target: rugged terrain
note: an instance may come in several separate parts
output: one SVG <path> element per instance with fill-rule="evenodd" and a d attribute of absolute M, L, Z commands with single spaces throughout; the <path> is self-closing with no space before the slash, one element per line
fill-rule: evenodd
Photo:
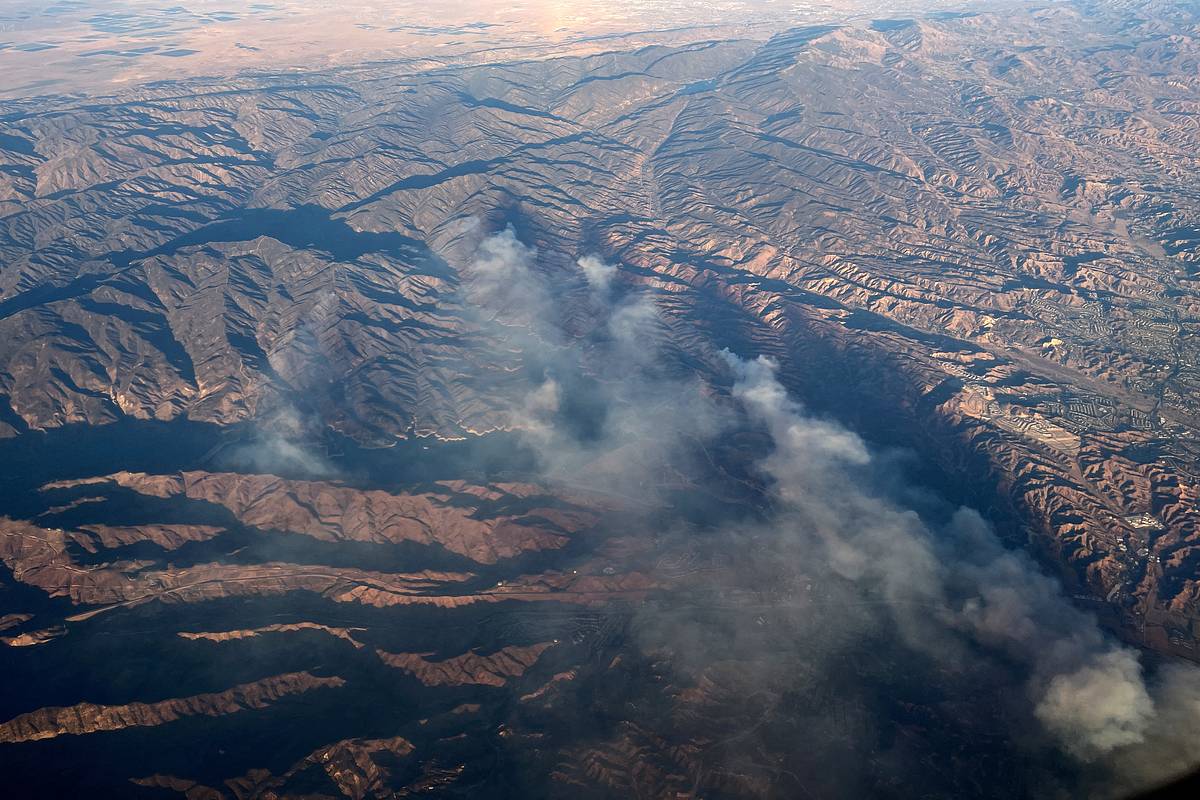
<path fill-rule="evenodd" d="M 730 383 L 720 350 L 773 357 L 790 392 L 880 446 L 914 451 L 936 493 L 982 510 L 1011 547 L 1025 547 L 1118 636 L 1165 658 L 1195 659 L 1200 626 L 1200 189 L 1200 21 L 1195 4 L 1079 2 L 742 31 L 691 29 L 666 46 L 632 43 L 445 66 L 404 62 L 142 84 L 112 95 L 11 100 L 0 120 L 0 511 L 3 659 L 14 689 L 0 696 L 0 751 L 19 783 L 60 792 L 85 778 L 149 797 L 462 796 L 485 786 L 519 797 L 529 775 L 547 776 L 542 793 L 609 796 L 820 796 L 839 791 L 864 731 L 904 754 L 932 796 L 1017 796 L 1044 782 L 1076 780 L 1046 759 L 1010 775 L 994 727 L 1012 713 L 1004 680 L 969 714 L 948 699 L 966 678 L 942 674 L 930 689 L 864 642 L 839 643 L 844 659 L 879 678 L 878 694 L 858 697 L 770 634 L 782 611 L 733 578 L 726 557 L 664 535 L 666 509 L 693 492 L 721 505 L 761 503 L 726 447 L 705 462 L 732 490 L 656 466 L 652 513 L 611 477 L 647 455 L 634 446 L 596 459 L 571 482 L 530 466 L 519 406 L 548 361 L 542 343 L 601 362 L 606 302 L 585 263 L 615 265 L 602 290 L 652 301 L 669 380 L 696 382 L 725 404 Z M 712 614 L 757 644 L 701 665 L 675 663 L 633 610 L 665 594 L 699 595 L 728 579 Z M 528 250 L 559 320 L 551 333 L 527 318 L 528 307 L 488 285 L 487 242 L 504 229 Z M 883 757 L 861 768 L 860 792 L 905 797 Z M 754 682 L 753 662 L 798 658 L 788 683 Z M 881 703 L 898 722 L 882 733 L 866 721 Z M 781 744 L 800 734 L 817 741 L 800 757 Z M 36 767 L 48 758 L 69 765 L 53 776 Z M 786 603 L 826 610 L 810 596 Z"/>

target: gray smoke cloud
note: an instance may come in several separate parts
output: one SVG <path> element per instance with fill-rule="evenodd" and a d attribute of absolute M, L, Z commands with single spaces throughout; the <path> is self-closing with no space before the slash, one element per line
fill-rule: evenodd
<path fill-rule="evenodd" d="M 616 266 L 607 263 L 595 255 L 587 255 L 578 259 L 577 263 L 582 271 L 589 286 L 593 291 L 601 295 L 607 296 L 613 279 L 617 271 Z"/>
<path fill-rule="evenodd" d="M 327 479 L 339 475 L 339 469 L 317 449 L 320 426 L 316 420 L 303 414 L 290 405 L 280 402 L 271 413 L 254 422 L 249 440 L 237 444 L 217 455 L 216 464 L 218 468 L 242 472 L 279 475 L 309 479 Z"/>
<path fill-rule="evenodd" d="M 481 240 L 467 268 L 466 294 L 500 353 L 519 353 L 526 372 L 507 398 L 511 427 L 537 456 L 541 479 L 654 505 L 664 489 L 688 486 L 699 467 L 693 456 L 743 426 L 763 431 L 770 446 L 757 462 L 767 516 L 722 524 L 707 538 L 728 556 L 723 573 L 710 581 L 723 597 L 774 592 L 770 607 L 789 624 L 792 651 L 804 659 L 757 657 L 764 648 L 761 632 L 663 601 L 641 610 L 635 628 L 645 650 L 669 650 L 687 667 L 701 670 L 737 652 L 741 668 L 754 683 L 780 683 L 805 670 L 844 681 L 844 654 L 857 638 L 894 641 L 926 666 L 968 686 L 974 675 L 994 675 L 1000 662 L 1024 695 L 1023 722 L 1043 728 L 1043 739 L 1094 772 L 1093 796 L 1115 796 L 1151 785 L 1200 764 L 1200 670 L 1174 666 L 1149 676 L 1135 650 L 1117 643 L 1024 553 L 1006 549 L 980 514 L 962 507 L 933 522 L 895 493 L 888 463 L 843 425 L 810 414 L 787 394 L 773 360 L 708 352 L 702 378 L 678 367 L 666 322 L 650 294 L 619 286 L 620 269 L 592 255 L 575 260 L 589 287 L 585 321 L 562 300 L 579 273 L 565 269 L 554 275 L 510 228 Z M 694 533 L 682 525 L 655 535 L 686 547 Z M 838 637 L 817 616 L 820 607 L 838 608 Z M 733 382 L 724 398 L 705 382 L 723 373 Z M 840 711 L 841 724 L 868 711 Z M 850 726 L 870 730 L 868 718 Z M 821 590 L 824 607 L 811 601 Z"/>
<path fill-rule="evenodd" d="M 467 269 L 466 296 L 479 313 L 479 320 L 499 350 L 519 352 L 528 378 L 508 400 L 509 425 L 537 455 L 543 479 L 646 502 L 657 488 L 688 479 L 676 463 L 689 440 L 713 435 L 724 423 L 699 378 L 666 368 L 668 343 L 663 320 L 651 296 L 637 293 L 617 297 L 612 283 L 618 269 L 591 255 L 578 259 L 592 291 L 585 329 L 566 335 L 568 309 L 555 298 L 566 293 L 551 291 L 553 278 L 539 273 L 537 249 L 522 244 L 510 227 L 481 240 Z M 559 279 L 568 284 L 573 277 L 566 273 Z"/>
<path fill-rule="evenodd" d="M 553 312 L 552 303 L 545 284 L 532 268 L 538 252 L 519 241 L 510 225 L 502 231 L 484 238 L 478 246 L 470 266 L 468 289 L 468 297 L 475 307 L 487 313 L 491 319 L 510 326 L 522 326 L 530 333 L 544 333 L 554 329 L 550 318 L 541 315 Z"/>
<path fill-rule="evenodd" d="M 827 568 L 856 584 L 878 590 L 889 600 L 886 608 L 909 646 L 938 658 L 962 655 L 961 637 L 1000 651 L 1029 668 L 1027 690 L 1034 714 L 1064 751 L 1088 763 L 1116 758 L 1118 779 L 1107 788 L 1115 792 L 1141 788 L 1195 766 L 1200 759 L 1195 733 L 1200 722 L 1200 669 L 1175 665 L 1150 683 L 1135 651 L 1106 637 L 1093 617 L 1072 606 L 1056 581 L 1042 573 L 1026 554 L 1005 549 L 984 520 L 973 510 L 961 508 L 941 530 L 934 530 L 913 511 L 899 506 L 863 479 L 872 456 L 858 436 L 833 423 L 814 418 L 790 398 L 778 379 L 776 363 L 762 357 L 746 361 L 730 354 L 726 356 L 735 376 L 732 392 L 753 420 L 767 428 L 775 447 L 761 465 L 781 506 L 773 527 L 817 546 Z"/>
<path fill-rule="evenodd" d="M 1108 790 L 1108 796 L 1115 797 L 1161 783 L 1164 779 L 1196 767 L 1200 762 L 1200 670 L 1189 665 L 1169 664 L 1162 668 L 1149 688 L 1153 698 L 1154 715 L 1140 742 L 1133 746 L 1119 748 L 1113 754 L 1111 762 L 1115 780 Z M 1114 700 L 1106 698 L 1094 698 L 1098 703 L 1111 704 Z M 1097 686 L 1097 695 L 1106 687 Z"/>

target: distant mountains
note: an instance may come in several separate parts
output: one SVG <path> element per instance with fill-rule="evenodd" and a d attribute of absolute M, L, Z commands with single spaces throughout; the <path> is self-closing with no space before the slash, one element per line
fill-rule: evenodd
<path fill-rule="evenodd" d="M 461 796 L 491 785 L 517 797 L 535 774 L 540 792 L 632 796 L 793 796 L 806 781 L 717 732 L 764 724 L 786 739 L 805 727 L 778 710 L 800 697 L 827 710 L 843 689 L 823 676 L 758 697 L 734 663 L 667 669 L 639 630 L 635 609 L 661 592 L 696 592 L 729 564 L 700 547 L 649 548 L 621 472 L 652 475 L 655 535 L 671 538 L 672 509 L 696 503 L 698 518 L 771 505 L 747 456 L 764 445 L 740 427 L 715 448 L 703 436 L 717 421 L 680 425 L 693 474 L 637 443 L 670 420 L 731 406 L 725 350 L 774 358 L 784 387 L 818 413 L 837 419 L 879 446 L 914 450 L 936 492 L 982 510 L 1012 546 L 1028 547 L 1081 605 L 1128 642 L 1194 660 L 1200 628 L 1200 191 L 1200 19 L 1192 5 L 1055 4 L 1028 10 L 849 22 L 600 53 L 414 71 L 384 63 L 302 73 L 144 84 L 111 98 L 55 97 L 10 104 L 0 128 L 0 455 L 11 471 L 2 481 L 0 632 L 15 680 L 0 702 L 0 760 L 19 752 L 14 781 L 63 792 L 91 776 L 144 797 Z M 975 718 L 910 685 L 905 666 L 883 654 L 873 667 L 887 692 L 822 716 L 821 745 L 795 772 L 843 763 L 881 703 L 900 723 L 882 739 L 913 737 L 914 763 L 966 746 L 975 762 L 928 777 L 930 796 L 1022 796 L 1035 779 L 1079 783 L 1038 758 L 1029 775 L 1005 776 L 1011 753 L 982 733 L 1008 713 L 1002 686 Z M 600 396 L 650 423 L 611 452 L 596 446 Z M 586 455 L 555 472 L 529 467 L 559 442 L 537 427 L 551 408 Z M 193 770 L 171 746 L 202 739 L 226 721 Z M 770 623 L 737 587 L 735 628 Z M 880 762 L 862 778 L 873 796 L 900 796 Z M 587 256 L 613 268 L 599 284 L 578 263 Z M 620 388 L 626 368 L 653 378 L 635 393 Z M 487 272 L 503 246 L 522 271 Z M 60 758 L 72 766 L 53 778 L 28 765 Z M 572 721 L 569 709 L 587 701 L 596 731 Z"/>

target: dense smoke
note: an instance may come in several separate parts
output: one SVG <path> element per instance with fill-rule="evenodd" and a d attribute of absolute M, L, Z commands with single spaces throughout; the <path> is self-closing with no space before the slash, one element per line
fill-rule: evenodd
<path fill-rule="evenodd" d="M 616 273 L 616 267 L 593 255 L 588 255 L 578 259 L 577 263 L 583 272 L 590 288 L 598 294 L 605 295 L 609 292 L 611 283 Z"/>
<path fill-rule="evenodd" d="M 618 269 L 591 255 L 576 260 L 580 274 L 557 276 L 561 284 L 584 282 L 592 327 L 573 337 L 564 334 L 564 307 L 551 299 L 563 295 L 535 267 L 537 255 L 509 229 L 483 240 L 469 270 L 471 296 L 498 340 L 521 351 L 530 377 L 511 400 L 513 426 L 537 455 L 543 479 L 613 493 L 652 504 L 666 480 L 682 486 L 696 466 L 686 445 L 716 441 L 737 426 L 764 432 L 771 445 L 756 466 L 769 515 L 724 522 L 706 536 L 732 555 L 724 575 L 711 580 L 724 593 L 770 588 L 782 598 L 805 595 L 820 581 L 829 605 L 842 609 L 838 624 L 863 637 L 886 641 L 904 659 L 963 682 L 990 681 L 1000 668 L 1025 698 L 1016 724 L 1043 728 L 1043 735 L 1011 729 L 1009 736 L 1047 744 L 1104 777 L 1104 793 L 1142 788 L 1200 761 L 1200 681 L 1195 670 L 1173 666 L 1148 679 L 1136 651 L 1115 642 L 1024 554 L 1006 549 L 981 516 L 968 508 L 950 509 L 939 520 L 906 503 L 886 460 L 874 455 L 860 437 L 834 422 L 809 415 L 780 384 L 777 363 L 765 358 L 742 359 L 728 352 L 707 354 L 710 377 L 731 387 L 719 400 L 695 378 L 668 368 L 666 325 L 649 295 L 620 287 Z M 790 643 L 804 658 L 756 658 L 754 636 L 736 625 L 720 631 L 711 616 L 673 607 L 669 598 L 647 606 L 638 623 L 643 648 L 668 650 L 698 670 L 735 652 L 765 686 L 801 669 L 833 670 L 835 645 L 812 619 L 813 607 L 779 598 L 775 611 L 790 619 Z"/>
<path fill-rule="evenodd" d="M 733 393 L 753 420 L 767 427 L 776 448 L 762 465 L 782 506 L 776 525 L 812 540 L 831 571 L 864 586 L 877 587 L 889 601 L 888 607 L 909 647 L 931 649 L 930 655 L 962 651 L 948 637 L 965 636 L 1029 665 L 1028 691 L 1036 715 L 1067 751 L 1083 759 L 1096 759 L 1120 747 L 1143 742 L 1155 716 L 1136 653 L 1107 639 L 1089 616 L 1070 605 L 1055 582 L 1041 573 L 1024 554 L 1006 550 L 977 513 L 961 508 L 941 530 L 934 531 L 913 511 L 899 507 L 864 482 L 871 457 L 860 438 L 836 425 L 807 416 L 779 384 L 774 363 L 761 357 L 748 362 L 729 356 L 736 378 Z"/>

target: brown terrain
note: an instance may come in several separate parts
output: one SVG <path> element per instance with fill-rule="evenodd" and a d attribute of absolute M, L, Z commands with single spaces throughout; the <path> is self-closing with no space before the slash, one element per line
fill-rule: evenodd
<path fill-rule="evenodd" d="M 250 684 L 236 686 L 226 691 L 152 703 L 135 703 L 119 706 L 102 706 L 86 703 L 64 708 L 44 708 L 15 718 L 0 726 L 0 742 L 25 742 L 70 734 L 77 735 L 135 727 L 157 726 L 186 716 L 198 715 L 217 716 L 234 713 L 247 709 L 264 707 L 280 697 L 328 687 L 337 688 L 345 683 L 339 678 L 316 678 L 306 672 L 275 676 Z"/>
<path fill-rule="evenodd" d="M 191 632 L 181 631 L 178 635 L 183 638 L 191 640 L 205 640 L 215 642 L 226 642 L 255 637 L 271 633 L 287 633 L 306 630 L 316 630 L 346 641 L 358 648 L 364 646 L 353 638 L 353 632 L 363 629 L 352 629 L 332 627 L 309 622 L 287 623 L 270 625 L 252 629 L 214 632 Z"/>
<path fill-rule="evenodd" d="M 456 586 L 474 578 L 473 574 L 427 570 L 413 573 L 386 573 L 355 568 L 273 562 L 241 563 L 203 562 L 179 567 L 166 560 L 182 538 L 192 541 L 210 540 L 214 534 L 203 526 L 166 526 L 148 525 L 123 528 L 119 537 L 106 527 L 94 536 L 92 526 L 81 526 L 80 534 L 0 517 L 0 558 L 14 579 L 80 605 L 97 606 L 67 618 L 76 622 L 118 608 L 151 602 L 182 603 L 236 596 L 278 595 L 294 591 L 315 592 L 335 601 L 376 606 L 419 604 L 447 607 L 512 600 L 551 600 L 566 596 L 582 603 L 599 602 L 612 593 L 636 595 L 655 586 L 652 580 L 637 573 L 614 575 L 551 572 L 519 576 L 464 595 Z M 525 519 L 529 532 L 522 538 L 513 535 L 516 524 L 505 515 L 491 520 L 476 520 L 477 510 L 468 508 L 447 509 L 429 498 L 353 490 L 330 484 L 283 480 L 252 475 L 186 473 L 176 476 L 126 474 L 47 485 L 46 490 L 109 485 L 163 497 L 185 496 L 228 508 L 245 529 L 284 536 L 296 534 L 328 541 L 365 541 L 384 545 L 408 540 L 471 558 L 483 564 L 494 564 L 496 548 L 509 558 L 558 540 L 559 522 L 587 521 L 587 512 L 541 509 L 538 524 Z M 97 556 L 97 542 L 106 542 L 109 549 L 138 542 L 152 543 L 160 549 L 161 559 L 96 561 L 82 566 L 73 555 L 72 546 Z M 475 497 L 470 488 L 459 484 L 463 497 Z M 498 487 L 490 487 L 479 494 L 503 493 Z M 522 546 L 506 548 L 507 539 L 514 539 Z M 15 626 L 25 621 L 12 614 Z"/>
<path fill-rule="evenodd" d="M 802 623 L 841 648 L 833 671 L 812 666 L 777 629 L 781 610 L 762 585 L 734 580 L 729 560 L 680 539 L 705 521 L 670 516 L 681 492 L 759 509 L 762 493 L 721 447 L 705 448 L 706 466 L 737 485 L 709 493 L 701 478 L 655 469 L 649 499 L 521 465 L 531 375 L 549 374 L 542 349 L 597 359 L 598 300 L 577 263 L 590 254 L 616 266 L 612 291 L 649 297 L 659 315 L 666 371 L 730 408 L 722 349 L 772 356 L 790 393 L 880 445 L 915 451 L 939 492 L 983 511 L 1010 547 L 1025 548 L 1115 635 L 1161 659 L 1200 660 L 1200 191 L 1200 20 L 1193 6 L 1147 2 L 996 5 L 875 20 L 860 10 L 814 10 L 785 24 L 776 10 L 744 25 L 681 26 L 666 37 L 614 19 L 612 38 L 585 38 L 581 21 L 480 33 L 403 34 L 410 53 L 345 19 L 345 46 L 297 50 L 277 69 L 260 56 L 214 68 L 245 37 L 235 28 L 171 28 L 180 50 L 199 37 L 202 63 L 152 83 L 141 66 L 97 69 L 94 86 L 36 86 L 28 48 L 0 120 L 0 634 L 13 689 L 0 699 L 0 755 L 15 784 L 64 794 L 94 773 L 113 796 L 210 798 L 463 797 L 487 787 L 517 798 L 532 774 L 546 797 L 906 796 L 898 787 L 919 779 L 930 797 L 1028 797 L 1034 784 L 1080 786 L 1049 758 L 1016 775 L 1000 752 L 1014 687 L 999 680 L 975 711 L 946 688 L 977 683 L 948 669 L 929 685 L 847 633 L 811 584 L 785 604 L 833 621 Z M 553 333 L 477 301 L 480 241 L 507 226 L 531 249 L 559 322 Z M 643 609 L 678 595 L 728 624 L 731 645 L 703 664 L 661 644 Z M 334 11 L 284 2 L 267 31 L 279 45 Z M 645 456 L 636 444 L 589 460 L 587 476 L 612 476 Z M 850 692 L 838 671 L 876 675 L 884 688 L 868 697 Z M 62 34 L 55 69 L 71 75 L 83 44 Z M 913 771 L 852 749 L 875 736 Z M 881 733 L 871 720 L 879 704 L 897 721 Z M 111 686 L 83 669 L 112 662 Z M 50 758 L 69 766 L 51 776 L 33 765 Z M 795 658 L 785 681 L 769 665 Z"/>
<path fill-rule="evenodd" d="M 286 785 L 297 773 L 314 766 L 325 772 L 343 796 L 355 800 L 379 796 L 388 791 L 392 772 L 390 762 L 410 756 L 414 745 L 400 737 L 373 740 L 355 739 L 341 741 L 315 751 L 294 765 L 279 778 L 264 770 L 254 770 L 239 778 L 226 781 L 227 792 L 184 779 L 159 775 L 136 779 L 133 783 L 148 787 L 162 787 L 199 800 L 220 800 L 231 797 L 280 796 L 274 792 Z M 397 795 L 407 795 L 407 787 Z"/>
<path fill-rule="evenodd" d="M 527 499 L 535 487 L 517 486 L 474 487 L 446 484 L 444 494 L 400 495 L 376 491 L 363 492 L 324 483 L 282 480 L 271 476 L 189 473 L 172 476 L 121 473 L 101 478 L 46 485 L 48 490 L 107 483 L 160 499 L 182 496 L 222 505 L 243 525 L 263 529 L 277 529 L 326 541 L 351 541 L 390 544 L 413 542 L 423 545 L 435 544 L 479 563 L 490 564 L 526 551 L 561 547 L 570 535 L 596 523 L 595 516 L 585 511 L 535 507 L 519 518 L 503 516 L 487 520 L 475 519 L 472 507 L 451 505 L 451 499 L 476 499 L 482 491 L 484 499 Z M 159 538 L 146 535 L 141 538 L 159 542 Z"/>
<path fill-rule="evenodd" d="M 381 661 L 389 666 L 411 673 L 426 686 L 477 684 L 492 686 L 504 686 L 509 678 L 521 676 L 537 661 L 542 652 L 555 643 L 541 643 L 527 647 L 508 647 L 486 656 L 469 653 L 441 661 L 430 661 L 419 654 L 397 654 L 377 651 Z"/>

